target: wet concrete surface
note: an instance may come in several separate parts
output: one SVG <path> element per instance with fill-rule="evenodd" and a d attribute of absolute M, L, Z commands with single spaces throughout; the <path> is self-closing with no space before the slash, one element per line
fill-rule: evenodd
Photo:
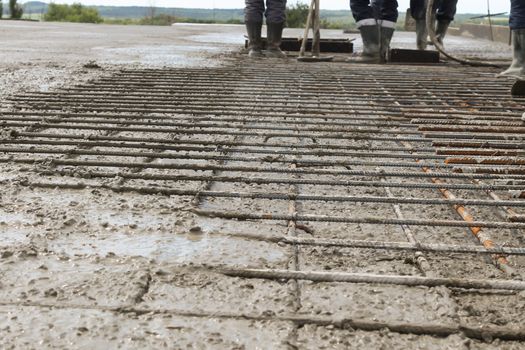
<path fill-rule="evenodd" d="M 413 254 L 385 251 L 307 247 L 295 251 L 293 246 L 271 241 L 287 234 L 290 226 L 286 221 L 238 221 L 198 216 L 190 210 L 195 197 L 110 191 L 96 186 L 102 182 L 98 178 L 52 177 L 37 173 L 51 164 L 24 165 L 6 162 L 0 164 L 0 178 L 4 187 L 0 195 L 0 338 L 0 348 L 100 348 L 294 349 L 521 349 L 524 343 L 489 339 L 475 341 L 459 333 L 444 337 L 397 333 L 386 330 L 364 331 L 337 326 L 336 319 L 351 318 L 396 323 L 456 326 L 460 324 L 502 326 L 522 331 L 524 320 L 523 293 L 489 296 L 438 288 L 332 283 L 320 283 L 228 277 L 216 271 L 221 267 L 286 269 L 296 265 L 299 270 L 338 271 L 379 274 L 424 275 L 414 262 Z M 238 51 L 243 42 L 244 29 L 239 26 L 178 25 L 171 27 L 148 27 L 0 22 L 5 41 L 0 60 L 5 63 L 0 69 L 1 98 L 3 107 L 9 104 L 2 99 L 22 91 L 49 91 L 109 75 L 122 68 L 215 67 L 230 63 L 229 51 Z M 297 230 L 299 237 L 407 241 L 400 226 L 304 222 L 307 231 Z M 440 277 L 504 278 L 503 273 L 482 257 L 428 254 L 428 260 Z M 299 205 L 302 212 L 341 216 L 395 216 L 392 205 L 339 203 L 308 201 Z M 199 208 L 209 210 L 223 209 L 280 214 L 290 211 L 289 201 L 224 198 L 200 198 Z M 482 46 L 482 57 L 497 59 L 507 57 L 511 51 L 504 45 L 451 37 L 446 46 L 456 52 L 476 56 Z M 417 239 L 429 243 L 472 244 L 472 235 L 465 228 L 412 228 Z M 300 185 L 301 193 L 384 196 L 383 188 Z M 241 192 L 288 192 L 291 186 L 282 184 L 219 183 L 212 184 L 212 191 Z M 420 211 L 417 205 L 403 205 L 402 210 L 408 218 L 457 220 L 457 214 L 449 207 L 430 207 Z M 89 187 L 79 189 L 24 187 L 23 181 L 57 181 L 74 184 L 80 181 Z M 396 197 L 442 198 L 437 190 L 391 188 Z M 179 140 L 232 141 L 247 140 L 231 135 L 197 135 L 177 136 Z M 209 185 L 205 182 L 158 181 L 157 186 L 198 190 Z M 344 139 L 330 141 L 333 145 L 350 146 L 363 145 L 393 147 L 397 142 L 356 142 Z M 393 45 L 412 47 L 413 33 L 397 33 Z M 493 230 L 504 242 L 522 244 L 510 230 Z M 144 174 L 188 174 L 183 171 L 143 169 Z M 312 140 L 299 137 L 272 140 L 302 145 Z M 89 161 L 105 159 L 99 156 L 69 156 L 65 158 Z M 222 176 L 257 176 L 261 174 L 221 171 Z M 129 186 L 148 186 L 152 183 L 141 180 L 126 180 Z M 333 324 L 314 324 L 316 316 L 334 320 Z M 323 37 L 345 37 L 338 31 L 324 31 Z M 481 217 L 495 218 L 488 208 L 475 213 Z M 310 321 L 300 325 L 290 320 L 290 314 Z M 521 257 L 511 261 L 522 272 L 525 263 Z M 178 163 L 169 159 L 148 160 L 155 164 Z M 300 36 L 301 30 L 288 30 L 285 35 Z M 77 135 L 81 131 L 63 129 L 62 134 Z M 95 130 L 82 136 L 98 136 L 107 134 Z M 173 118 L 192 120 L 192 116 L 174 114 Z M 119 178 L 103 180 L 104 185 L 120 182 Z M 249 142 L 265 142 L 264 137 L 251 137 Z M 101 68 L 83 67 L 92 60 Z M 132 163 L 136 158 L 119 157 L 120 161 Z M 253 161 L 244 165 L 259 166 L 268 163 Z M 254 110 L 266 102 L 255 99 Z M 326 179 L 345 180 L 345 176 L 333 176 Z M 195 160 L 195 164 L 222 164 Z M 264 174 L 267 178 L 283 176 L 278 174 Z M 123 133 L 119 135 L 133 137 L 136 133 Z M 145 132 L 142 137 L 159 137 Z M 115 170 L 99 167 L 90 170 Z M 199 174 L 214 175 L 210 170 Z"/>
<path fill-rule="evenodd" d="M 222 64 L 221 55 L 233 51 L 238 51 L 244 44 L 245 28 L 241 25 L 215 25 L 177 24 L 172 27 L 103 25 L 1 21 L 0 26 L 2 41 L 0 76 L 0 97 L 18 91 L 30 89 L 44 91 L 61 86 L 66 80 L 70 83 L 86 81 L 116 67 L 146 67 L 180 66 L 184 67 L 213 66 Z M 446 43 L 449 50 L 453 53 L 471 58 L 494 59 L 510 59 L 511 51 L 508 45 L 481 40 L 449 36 Z M 415 33 L 397 32 L 394 37 L 392 46 L 402 48 L 414 48 Z M 339 30 L 322 30 L 322 38 L 342 38 L 355 39 L 355 50 L 360 51 L 362 44 L 358 34 L 344 34 Z M 303 30 L 286 28 L 283 36 L 301 38 Z M 85 68 L 91 61 L 100 65 L 102 69 Z"/>
<path fill-rule="evenodd" d="M 21 90 L 36 90 L 45 91 L 61 85 L 66 81 L 70 83 L 85 81 L 91 78 L 102 75 L 107 71 L 119 67 L 145 66 L 152 67 L 175 66 L 184 66 L 191 67 L 220 65 L 220 60 L 212 57 L 238 49 L 243 42 L 243 29 L 238 26 L 204 26 L 200 25 L 150 26 L 136 26 L 102 25 L 1 21 L 0 26 L 2 41 L 0 76 L 0 97 Z M 86 65 L 93 62 L 102 68 L 85 68 Z"/>

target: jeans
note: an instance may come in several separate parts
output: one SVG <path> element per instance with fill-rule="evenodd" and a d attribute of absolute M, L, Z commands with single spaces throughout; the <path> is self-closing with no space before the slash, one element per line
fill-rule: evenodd
<path fill-rule="evenodd" d="M 361 21 L 365 21 L 371 19 L 376 19 L 390 22 L 394 24 L 397 22 L 398 14 L 398 5 L 397 0 L 350 0 L 350 7 L 354 18 L 359 27 Z"/>
<path fill-rule="evenodd" d="M 286 0 L 266 0 L 266 10 L 265 7 L 265 0 L 245 0 L 245 21 L 258 22 L 263 22 L 263 14 L 266 18 L 266 22 L 275 23 L 281 23 L 285 22 L 286 18 L 285 12 L 286 6 Z"/>
<path fill-rule="evenodd" d="M 453 21 L 456 13 L 456 7 L 458 0 L 436 0 L 434 3 L 434 11 L 436 11 L 436 19 L 439 21 Z M 411 0 L 410 3 L 411 14 L 414 19 L 418 20 L 422 20 L 426 18 L 426 8 L 427 0 Z"/>
<path fill-rule="evenodd" d="M 510 19 L 509 24 L 510 22 L 510 28 L 513 30 L 521 29 L 525 29 L 525 0 L 511 0 L 511 6 Z"/>

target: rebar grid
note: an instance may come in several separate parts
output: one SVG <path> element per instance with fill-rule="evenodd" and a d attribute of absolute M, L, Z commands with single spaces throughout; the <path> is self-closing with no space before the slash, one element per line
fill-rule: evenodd
<path fill-rule="evenodd" d="M 525 191 L 524 125 L 520 121 L 523 100 L 507 96 L 507 86 L 493 84 L 492 72 L 480 70 L 476 74 L 459 67 L 446 71 L 447 79 L 435 79 L 445 72 L 442 68 L 364 66 L 358 69 L 335 63 L 317 66 L 275 62 L 271 80 L 265 75 L 263 63 L 238 64 L 231 66 L 199 69 L 123 70 L 111 77 L 53 92 L 27 93 L 16 97 L 0 111 L 0 150 L 6 157 L 0 159 L 0 164 L 23 167 L 32 180 L 15 181 L 21 186 L 81 190 L 92 187 L 115 191 L 132 191 L 139 194 L 195 197 L 193 214 L 239 220 L 278 220 L 287 222 L 287 233 L 274 242 L 292 245 L 293 252 L 289 271 L 228 270 L 225 274 L 247 277 L 295 280 L 296 311 L 301 303 L 300 279 L 354 283 L 381 283 L 424 286 L 445 286 L 457 288 L 523 290 L 523 283 L 510 278 L 504 281 L 450 279 L 439 278 L 439 268 L 427 262 L 424 253 L 443 254 L 491 255 L 498 258 L 524 255 L 525 249 L 515 243 L 499 242 L 496 234 L 488 245 L 437 244 L 421 240 L 415 228 L 458 227 L 467 230 L 484 230 L 507 229 L 524 234 L 525 223 L 518 220 L 525 202 L 518 194 Z M 301 247 L 306 245 L 339 249 L 368 249 L 412 252 L 420 262 L 422 273 L 432 277 L 345 274 L 333 275 L 302 271 L 298 255 Z M 333 239 L 299 237 L 296 228 L 315 221 L 346 224 L 368 224 L 378 228 L 378 237 L 384 224 L 403 228 L 408 242 L 391 242 L 383 238 L 372 241 Z M 438 205 L 447 207 L 453 212 L 459 208 L 495 208 L 514 216 L 449 220 L 441 219 L 407 219 L 404 211 L 409 204 L 428 207 Z M 200 200 L 236 197 L 243 201 L 276 200 L 289 202 L 288 213 L 205 210 L 199 207 Z M 346 211 L 343 215 L 324 215 L 305 211 L 301 204 L 307 202 L 356 204 L 377 203 L 392 208 L 392 217 L 354 216 Z M 393 195 L 392 189 L 430 190 L 437 194 L 452 190 L 467 190 L 459 196 L 436 198 Z M 387 196 L 339 194 L 346 189 L 381 189 Z M 223 191 L 212 189 L 219 184 L 231 184 L 240 190 Z M 260 191 L 242 190 L 248 184 L 259 185 Z M 264 186 L 280 186 L 281 191 L 271 190 Z"/>

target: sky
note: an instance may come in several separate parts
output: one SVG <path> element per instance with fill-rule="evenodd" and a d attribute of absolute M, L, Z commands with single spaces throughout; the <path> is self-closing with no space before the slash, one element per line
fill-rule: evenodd
<path fill-rule="evenodd" d="M 130 6 L 149 6 L 154 5 L 160 7 L 208 8 L 244 8 L 244 0 L 80 0 L 80 2 L 86 5 Z M 458 0 L 458 13 L 487 13 L 487 0 Z M 321 9 L 349 9 L 349 0 L 321 0 Z M 508 12 L 510 7 L 510 0 L 490 0 L 490 8 L 492 13 L 503 12 Z M 409 0 L 398 0 L 399 4 L 399 8 L 402 12 L 409 7 Z M 55 0 L 54 3 L 68 3 L 79 2 L 79 0 Z M 288 3 L 294 3 L 298 0 L 288 0 Z M 304 3 L 309 3 L 309 0 L 299 0 Z"/>

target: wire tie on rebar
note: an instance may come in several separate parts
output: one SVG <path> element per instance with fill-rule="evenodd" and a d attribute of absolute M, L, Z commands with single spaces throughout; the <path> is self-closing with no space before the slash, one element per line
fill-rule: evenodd
<path fill-rule="evenodd" d="M 514 222 L 524 222 L 525 224 L 525 215 L 519 214 L 515 214 L 517 215 L 509 216 L 509 221 Z"/>

